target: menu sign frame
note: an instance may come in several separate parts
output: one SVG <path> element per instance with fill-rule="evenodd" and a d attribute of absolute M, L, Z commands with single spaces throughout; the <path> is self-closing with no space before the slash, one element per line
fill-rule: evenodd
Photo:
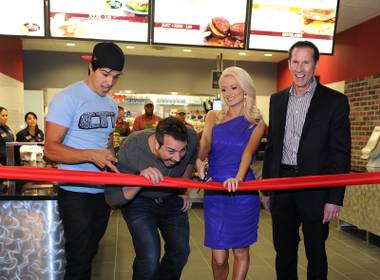
<path fill-rule="evenodd" d="M 228 6 L 223 10 L 223 4 L 232 2 L 229 0 L 197 0 L 178 0 L 174 1 L 166 0 L 153 0 L 152 10 L 151 33 L 152 44 L 163 45 L 186 46 L 212 48 L 220 48 L 242 50 L 246 49 L 247 37 L 247 27 L 248 9 L 250 6 L 250 0 L 244 0 L 234 1 L 235 7 Z M 195 2 L 202 2 L 203 8 Z M 213 2 L 217 3 L 211 8 Z M 179 14 L 178 11 L 184 11 Z"/>
<path fill-rule="evenodd" d="M 16 5 L 14 1 L 3 1 L 1 5 L 0 17 L 5 24 L 0 25 L 0 36 L 14 36 L 25 37 L 42 38 L 46 37 L 46 17 L 45 0 L 19 0 Z"/>
<path fill-rule="evenodd" d="M 249 23 L 248 50 L 269 51 L 281 51 L 286 52 L 296 41 L 305 40 L 313 42 L 318 48 L 321 54 L 325 54 L 332 55 L 334 51 L 337 21 L 340 0 L 312 0 L 308 1 L 300 0 L 290 0 L 285 2 L 278 0 L 251 0 L 250 14 Z M 273 19 L 264 26 L 264 18 Z"/>
<path fill-rule="evenodd" d="M 150 33 L 151 0 L 82 0 L 79 2 L 75 0 L 49 0 L 48 10 L 49 24 L 49 37 L 53 38 L 70 39 L 98 40 L 126 42 L 135 43 L 149 43 Z M 76 5 L 70 5 L 70 2 L 77 3 Z M 86 6 L 87 1 L 89 5 Z M 91 10 L 87 7 L 91 7 Z"/>

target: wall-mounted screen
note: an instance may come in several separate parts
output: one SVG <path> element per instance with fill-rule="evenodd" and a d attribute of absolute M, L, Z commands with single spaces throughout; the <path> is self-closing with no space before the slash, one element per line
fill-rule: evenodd
<path fill-rule="evenodd" d="M 237 48 L 244 48 L 245 24 L 246 18 L 247 0 L 174 0 L 154 0 L 154 16 L 153 21 L 154 25 L 153 34 L 153 43 L 185 45 L 207 46 Z"/>
<path fill-rule="evenodd" d="M 18 0 L 17 2 L 11 1 L 1 1 L 0 16 L 2 24 L 0 24 L 0 35 L 11 35 L 26 36 L 41 37 L 45 36 L 45 32 L 44 11 L 45 11 L 44 4 L 45 6 L 44 0 Z"/>
<path fill-rule="evenodd" d="M 334 38 L 338 5 L 338 0 L 290 0 L 286 1 L 280 0 L 252 0 L 249 42 L 249 49 L 278 50 L 283 51 L 287 51 L 294 42 L 301 40 L 305 40 L 312 41 L 319 49 L 320 53 L 331 54 L 333 50 Z"/>
<path fill-rule="evenodd" d="M 55 0 L 50 0 L 49 10 L 50 26 L 50 35 L 53 37 L 94 39 L 139 42 L 148 42 L 148 32 L 149 0 Z"/>

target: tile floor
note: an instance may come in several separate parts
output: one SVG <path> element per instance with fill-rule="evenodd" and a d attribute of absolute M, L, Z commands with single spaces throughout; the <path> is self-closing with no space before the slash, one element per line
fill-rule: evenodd
<path fill-rule="evenodd" d="M 327 244 L 327 249 L 329 261 L 329 280 L 380 280 L 380 248 L 367 242 L 357 234 L 340 230 L 336 222 L 330 225 L 330 235 Z M 107 231 L 101 242 L 99 251 L 93 263 L 93 280 L 132 279 L 132 264 L 134 253 L 130 235 L 120 212 L 116 211 L 111 217 Z M 203 211 L 201 206 L 192 208 L 189 213 L 191 233 L 190 239 L 191 253 L 187 264 L 182 275 L 182 280 L 203 280 L 212 279 L 212 274 L 210 262 L 210 251 L 203 246 Z M 267 212 L 262 211 L 259 232 L 259 240 L 251 249 L 251 264 L 247 279 L 261 279 L 265 280 L 275 279 L 274 260 L 274 251 L 271 240 L 271 218 Z M 303 246 L 300 242 L 299 259 L 299 280 L 306 280 L 306 261 Z"/>

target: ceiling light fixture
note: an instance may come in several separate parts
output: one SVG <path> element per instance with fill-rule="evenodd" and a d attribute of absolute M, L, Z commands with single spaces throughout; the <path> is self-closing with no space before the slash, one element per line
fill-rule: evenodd
<path fill-rule="evenodd" d="M 246 56 L 246 53 L 244 52 L 238 52 L 238 55 L 241 56 Z"/>
<path fill-rule="evenodd" d="M 76 45 L 76 43 L 66 43 L 66 46 L 71 47 L 77 46 Z"/>
<path fill-rule="evenodd" d="M 190 49 L 183 49 L 183 52 L 190 53 L 193 51 Z"/>
<path fill-rule="evenodd" d="M 135 49 L 135 46 L 127 45 L 126 48 L 129 49 Z"/>
<path fill-rule="evenodd" d="M 272 54 L 270 53 L 265 53 L 264 56 L 267 57 L 272 57 Z"/>

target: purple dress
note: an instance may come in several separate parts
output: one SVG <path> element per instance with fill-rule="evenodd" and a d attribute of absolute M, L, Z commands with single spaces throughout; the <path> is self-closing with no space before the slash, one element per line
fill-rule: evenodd
<path fill-rule="evenodd" d="M 233 193 L 229 193 L 226 191 L 205 191 L 204 202 L 205 238 L 205 246 L 214 249 L 244 248 L 256 242 L 260 208 L 260 201 L 257 191 L 240 191 Z M 255 127 L 244 116 L 240 116 L 228 121 L 214 126 L 212 130 L 212 137 L 211 150 L 208 157 L 209 165 L 209 171 L 208 176 L 217 182 L 224 182 L 227 178 L 235 177 L 238 171 L 242 155 L 246 146 Z M 244 180 L 254 180 L 255 177 L 250 167 Z"/>

